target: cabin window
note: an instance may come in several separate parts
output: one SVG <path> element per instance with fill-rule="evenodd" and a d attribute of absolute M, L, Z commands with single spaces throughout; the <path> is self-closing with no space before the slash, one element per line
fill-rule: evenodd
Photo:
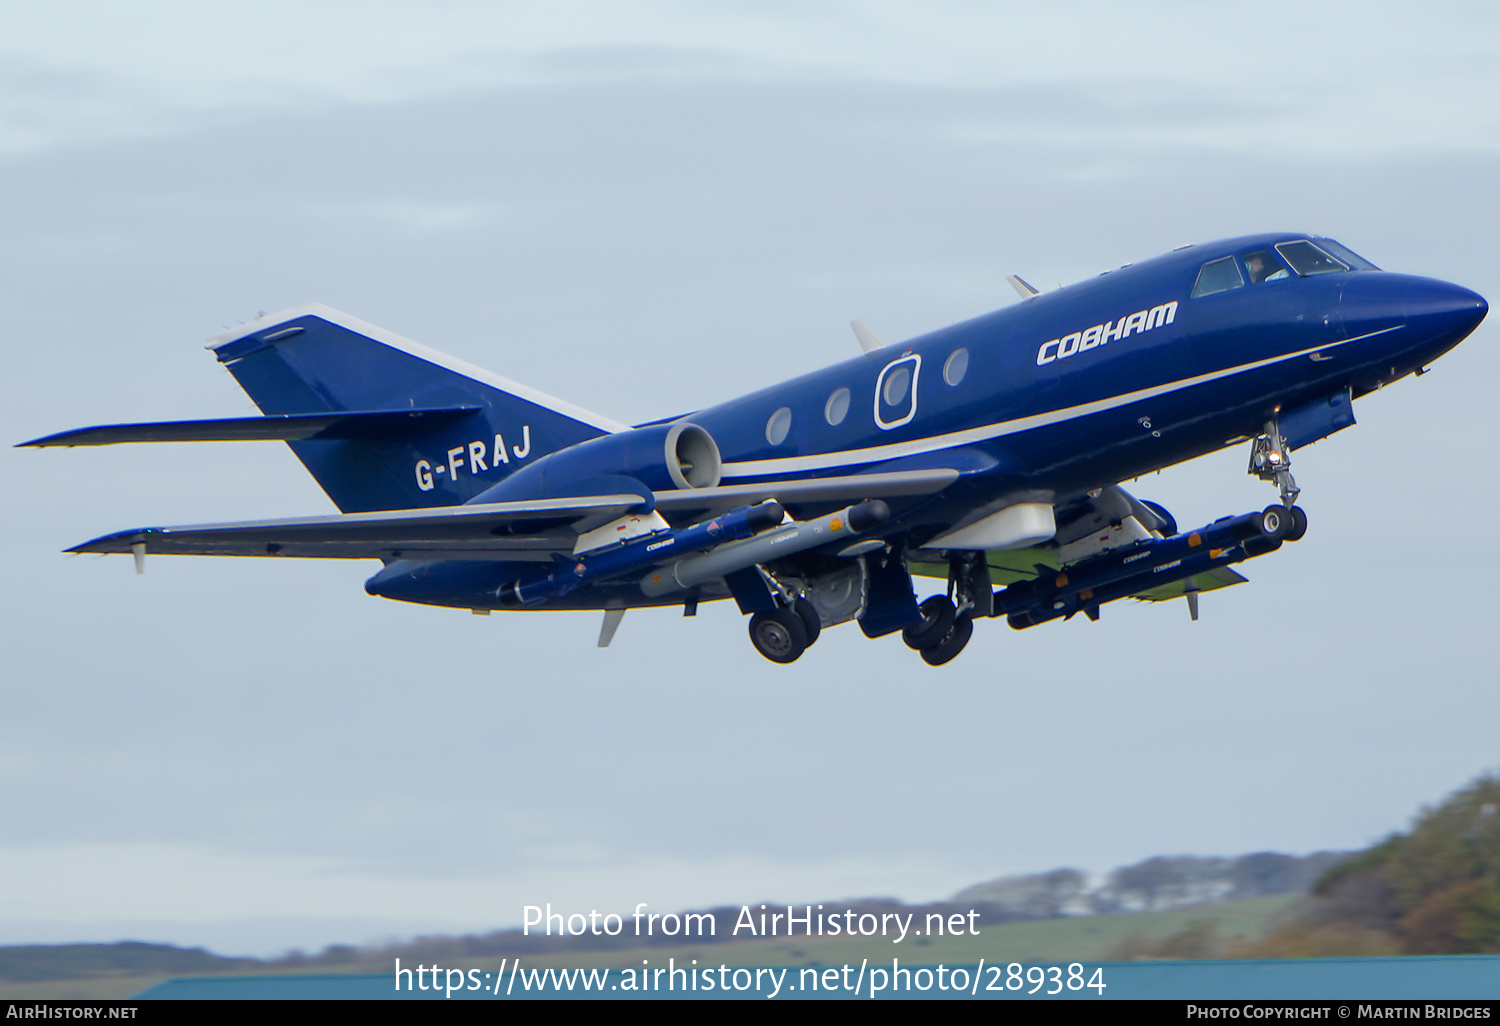
<path fill-rule="evenodd" d="M 969 360 L 969 351 L 965 348 L 959 348 L 952 353 L 944 364 L 943 373 L 944 381 L 950 386 L 957 386 L 963 379 L 967 371 Z"/>
<path fill-rule="evenodd" d="M 903 404 L 909 388 L 911 375 L 908 366 L 897 366 L 885 375 L 881 393 L 886 406 L 897 407 Z"/>
<path fill-rule="evenodd" d="M 1350 267 L 1307 240 L 1277 244 L 1276 249 L 1301 276 L 1348 271 Z"/>
<path fill-rule="evenodd" d="M 913 419 L 916 409 L 916 380 L 920 366 L 920 356 L 912 354 L 892 362 L 885 367 L 877 380 L 874 410 L 875 422 L 880 429 L 888 430 L 904 425 Z"/>
<path fill-rule="evenodd" d="M 1192 293 L 1194 298 L 1239 288 L 1244 285 L 1244 279 L 1233 257 L 1225 257 L 1205 264 L 1201 269 Z"/>
<path fill-rule="evenodd" d="M 1266 248 L 1244 253 L 1241 258 L 1252 285 L 1264 282 L 1287 279 L 1290 275 L 1284 266 Z"/>
<path fill-rule="evenodd" d="M 786 439 L 791 425 L 792 417 L 791 410 L 785 406 L 775 411 L 768 420 L 765 433 L 768 442 L 773 445 L 779 445 Z"/>
<path fill-rule="evenodd" d="M 851 394 L 849 388 L 839 388 L 830 395 L 825 406 L 825 419 L 829 425 L 836 426 L 842 423 L 847 415 L 850 404 Z"/>

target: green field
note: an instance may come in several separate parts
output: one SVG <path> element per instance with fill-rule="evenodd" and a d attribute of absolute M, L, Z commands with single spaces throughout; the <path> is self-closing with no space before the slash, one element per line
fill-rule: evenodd
<path fill-rule="evenodd" d="M 1131 956 L 1155 942 L 1189 931 L 1208 932 L 1222 944 L 1264 936 L 1297 897 L 1288 895 L 1194 906 L 1165 912 L 1108 915 L 1011 923 L 980 928 L 979 936 L 911 937 L 898 944 L 887 938 L 774 938 L 670 947 L 624 947 L 610 950 L 521 956 L 524 967 L 586 967 L 637 968 L 647 961 L 656 968 L 673 959 L 676 964 L 774 966 L 859 964 L 863 958 L 888 963 L 893 957 L 912 964 L 974 964 L 982 958 L 988 963 L 1095 962 Z M 106 975 L 54 980 L 0 981 L 0 1000 L 64 998 L 111 999 L 127 998 L 163 978 L 191 974 L 165 973 L 154 975 Z M 383 960 L 272 971 L 278 975 L 294 973 L 390 972 L 394 966 Z M 500 957 L 440 960 L 441 967 L 494 971 L 500 969 Z M 244 974 L 263 975 L 263 969 Z"/>

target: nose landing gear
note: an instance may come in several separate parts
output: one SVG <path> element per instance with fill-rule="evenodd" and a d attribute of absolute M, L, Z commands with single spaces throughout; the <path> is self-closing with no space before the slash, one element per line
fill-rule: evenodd
<path fill-rule="evenodd" d="M 1260 528 L 1267 540 L 1293 542 L 1301 539 L 1306 533 L 1308 522 L 1305 511 L 1299 506 L 1286 507 L 1278 505 L 1273 505 L 1265 509 L 1260 515 Z"/>
<path fill-rule="evenodd" d="M 1266 481 L 1275 483 L 1279 489 L 1282 505 L 1289 510 L 1293 509 L 1300 491 L 1290 471 L 1290 453 L 1285 439 L 1281 433 L 1277 419 L 1273 418 L 1264 424 L 1264 433 L 1253 441 L 1248 472 Z M 1303 519 L 1305 531 L 1305 514 Z"/>
<path fill-rule="evenodd" d="M 1266 481 L 1275 483 L 1279 489 L 1281 505 L 1268 507 L 1261 515 L 1263 532 L 1267 538 L 1276 542 L 1300 540 L 1307 532 L 1308 520 L 1305 510 L 1294 504 L 1301 491 L 1290 471 L 1290 452 L 1285 438 L 1281 433 L 1278 420 L 1274 418 L 1264 423 L 1264 433 L 1253 441 L 1248 472 Z"/>

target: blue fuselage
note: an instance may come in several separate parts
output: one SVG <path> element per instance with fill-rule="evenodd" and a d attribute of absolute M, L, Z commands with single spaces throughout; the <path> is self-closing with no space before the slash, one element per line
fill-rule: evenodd
<path fill-rule="evenodd" d="M 1356 398 L 1418 370 L 1468 336 L 1488 310 L 1480 295 L 1445 282 L 1369 269 L 1298 272 L 1289 265 L 1259 282 L 1243 255 L 1310 237 L 1280 234 L 1240 238 L 1179 250 L 803 376 L 684 417 L 710 432 L 723 456 L 723 485 L 932 468 L 957 469 L 960 478 L 937 494 L 891 501 L 893 516 L 880 533 L 915 549 L 979 509 L 1018 501 L 1062 503 L 1077 495 L 1166 467 L 1256 435 L 1277 413 L 1346 389 Z M 471 606 L 517 569 L 491 563 L 430 566 L 406 585 L 378 591 L 394 598 Z M 597 605 L 606 593 L 625 604 L 654 604 L 622 583 L 623 591 L 585 591 L 569 605 Z M 1214 290 L 1203 285 L 1215 261 L 1239 279 L 1239 285 Z M 833 508 L 785 503 L 798 518 Z M 477 497 L 482 502 L 507 498 L 504 482 Z"/>

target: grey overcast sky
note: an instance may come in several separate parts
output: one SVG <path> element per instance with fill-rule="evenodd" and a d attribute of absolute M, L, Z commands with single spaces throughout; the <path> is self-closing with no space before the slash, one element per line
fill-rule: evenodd
<path fill-rule="evenodd" d="M 1075 865 L 1097 872 L 1151 855 L 1361 847 L 1496 763 L 1500 699 L 1492 653 L 1499 365 L 1489 324 L 1426 375 L 1360 401 L 1359 426 L 1297 455 L 1312 527 L 1305 542 L 1245 568 L 1253 583 L 1205 597 L 1199 624 L 1180 606 L 1111 605 L 1099 623 L 1054 624 L 1023 633 L 984 623 L 961 660 L 933 672 L 900 645 L 841 627 L 790 668 L 756 656 L 732 607 L 631 613 L 606 652 L 593 614 L 470 615 L 368 599 L 360 587 L 374 565 L 159 558 L 138 578 L 127 560 L 61 556 L 63 547 L 123 527 L 328 512 L 331 506 L 283 447 L 259 444 L 0 451 L 0 559 L 10 583 L 0 604 L 0 943 L 146 938 L 245 953 L 518 924 L 523 903 L 603 911 L 884 894 L 924 900 L 1003 874 Z M 682 413 L 848 356 L 856 315 L 891 342 L 1010 303 L 1009 272 L 1049 288 L 1189 242 L 1283 228 L 1330 234 L 1379 263 L 1500 295 L 1494 191 L 1500 176 L 1500 8 L 1488 4 L 858 3 L 0 4 L 0 436 L 11 443 L 85 423 L 252 414 L 254 408 L 200 344 L 259 312 L 317 300 L 623 421 Z M 1270 502 L 1235 449 L 1133 484 L 1192 525 Z"/>

